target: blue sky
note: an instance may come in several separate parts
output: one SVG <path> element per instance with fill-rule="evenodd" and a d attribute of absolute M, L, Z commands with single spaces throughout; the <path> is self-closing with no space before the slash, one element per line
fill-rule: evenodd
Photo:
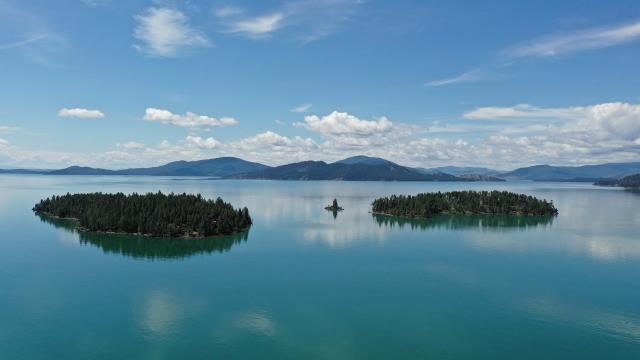
<path fill-rule="evenodd" d="M 153 165 L 179 159 L 197 159 L 230 155 L 274 165 L 309 159 L 331 161 L 357 154 L 380 156 L 411 166 L 482 165 L 505 169 L 532 164 L 583 164 L 616 161 L 640 161 L 640 4 L 636 1 L 450 1 L 302 0 L 280 1 L 141 1 L 97 0 L 33 1 L 0 0 L 0 167 L 52 167 L 75 164 L 116 168 Z"/>

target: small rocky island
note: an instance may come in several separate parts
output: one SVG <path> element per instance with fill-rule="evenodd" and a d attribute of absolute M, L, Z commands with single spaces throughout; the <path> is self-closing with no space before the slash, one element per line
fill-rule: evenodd
<path fill-rule="evenodd" d="M 338 205 L 337 199 L 334 198 L 334 199 L 331 205 L 325 207 L 325 210 L 336 212 L 341 211 L 344 209 Z"/>
<path fill-rule="evenodd" d="M 77 220 L 78 228 L 84 231 L 110 233 L 121 233 L 160 237 L 204 237 L 235 234 L 246 230 L 251 226 L 252 221 L 247 208 L 235 209 L 220 198 L 213 200 L 204 199 L 201 195 L 175 194 L 158 193 L 154 193 L 126 195 L 122 193 L 110 194 L 99 193 L 55 195 L 40 201 L 32 210 L 41 215 L 62 218 L 71 218 Z"/>
<path fill-rule="evenodd" d="M 450 192 L 423 193 L 413 196 L 395 195 L 374 200 L 372 204 L 372 210 L 373 214 L 389 215 L 410 218 L 429 218 L 438 214 L 461 215 L 479 215 L 492 214 L 526 216 L 553 216 L 559 214 L 553 203 L 546 200 L 541 200 L 531 196 L 504 191 L 454 191 Z"/>

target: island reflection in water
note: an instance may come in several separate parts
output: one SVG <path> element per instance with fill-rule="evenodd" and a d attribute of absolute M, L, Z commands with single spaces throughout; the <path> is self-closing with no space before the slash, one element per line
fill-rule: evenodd
<path fill-rule="evenodd" d="M 403 228 L 407 226 L 414 230 L 473 230 L 498 231 L 524 231 L 534 228 L 552 226 L 555 216 L 525 216 L 503 215 L 440 215 L 427 219 L 410 219 L 388 215 L 372 214 L 374 221 L 381 227 L 396 227 Z"/>
<path fill-rule="evenodd" d="M 135 235 L 98 233 L 78 231 L 75 220 L 55 218 L 37 214 L 41 221 L 73 234 L 82 245 L 90 245 L 100 248 L 106 253 L 111 253 L 139 259 L 181 259 L 201 254 L 223 253 L 229 251 L 234 245 L 247 241 L 249 230 L 235 235 L 200 238 L 170 238 L 150 237 Z"/>

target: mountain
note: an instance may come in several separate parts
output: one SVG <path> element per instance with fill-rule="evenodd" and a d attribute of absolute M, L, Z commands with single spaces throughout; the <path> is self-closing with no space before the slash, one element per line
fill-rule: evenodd
<path fill-rule="evenodd" d="M 610 163 L 598 165 L 590 165 L 574 167 L 565 166 L 561 167 L 546 165 L 542 165 L 520 168 L 513 171 L 501 174 L 498 176 L 509 179 L 521 179 L 543 181 L 571 181 L 586 180 L 593 181 L 593 179 L 616 178 L 620 178 L 640 172 L 640 162 L 634 162 L 630 163 Z"/>
<path fill-rule="evenodd" d="M 385 165 L 390 164 L 397 165 L 397 164 L 382 158 L 359 155 L 360 156 L 356 156 L 350 157 L 336 162 L 334 163 L 352 165 L 356 164 L 377 165 Z"/>
<path fill-rule="evenodd" d="M 162 176 L 200 176 L 223 177 L 262 170 L 270 167 L 262 164 L 246 161 L 242 159 L 231 157 L 223 157 L 219 158 L 209 159 L 194 161 L 178 161 L 169 163 L 161 166 L 146 168 L 136 168 L 120 170 L 110 170 L 95 168 L 74 166 L 63 169 L 50 172 L 50 174 L 57 175 L 139 175 Z"/>
<path fill-rule="evenodd" d="M 629 188 L 640 188 L 640 173 L 638 174 L 631 175 L 621 178 L 623 179 L 605 179 L 595 182 L 595 185 L 606 186 L 615 186 Z"/>
<path fill-rule="evenodd" d="M 423 174 L 415 170 L 381 159 L 359 157 L 356 162 L 351 158 L 332 163 L 328 163 L 321 161 L 306 161 L 284 165 L 239 175 L 233 176 L 233 178 L 254 179 L 290 180 L 324 180 L 377 181 L 460 181 L 461 179 L 449 174 Z"/>

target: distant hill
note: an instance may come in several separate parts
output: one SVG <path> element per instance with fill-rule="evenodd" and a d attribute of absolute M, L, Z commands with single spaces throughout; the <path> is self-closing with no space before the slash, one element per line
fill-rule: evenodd
<path fill-rule="evenodd" d="M 631 175 L 621 178 L 623 179 L 605 179 L 595 182 L 595 185 L 606 186 L 613 186 L 629 188 L 640 188 L 640 173 L 638 174 Z"/>
<path fill-rule="evenodd" d="M 48 174 L 55 175 L 116 175 L 116 171 L 97 168 L 77 166 L 73 166 L 62 169 L 50 171 Z"/>
<path fill-rule="evenodd" d="M 438 167 L 426 169 L 422 168 L 419 169 L 423 171 L 429 173 L 438 172 L 450 174 L 455 175 L 469 174 L 488 175 L 495 175 L 501 172 L 500 171 L 493 169 L 481 167 L 469 167 L 447 166 L 442 167 Z"/>
<path fill-rule="evenodd" d="M 26 169 L 0 169 L 0 174 L 45 174 L 51 171 L 52 170 L 46 170 Z"/>
<path fill-rule="evenodd" d="M 142 168 L 136 168 L 120 170 L 110 170 L 95 168 L 74 166 L 63 169 L 50 172 L 50 174 L 57 175 L 139 175 L 162 176 L 200 176 L 221 177 L 262 170 L 270 167 L 262 164 L 246 161 L 242 159 L 231 157 L 222 157 L 218 158 L 194 161 L 178 161 L 169 163 L 158 167 Z"/>
<path fill-rule="evenodd" d="M 335 162 L 335 163 L 352 165 L 356 164 L 377 165 L 385 165 L 389 164 L 398 165 L 388 160 L 376 157 L 371 157 L 360 155 L 351 157 Z"/>
<path fill-rule="evenodd" d="M 542 165 L 520 168 L 513 171 L 501 174 L 498 176 L 509 179 L 521 179 L 543 181 L 593 181 L 593 179 L 615 178 L 619 178 L 640 172 L 640 162 L 634 162 L 632 163 L 610 163 L 598 165 L 590 165 L 573 167 L 565 166 L 558 166 Z"/>
<path fill-rule="evenodd" d="M 489 181 L 502 182 L 507 181 L 503 179 L 495 176 L 482 174 L 468 174 L 464 173 L 466 174 L 460 174 L 456 175 L 457 177 L 470 181 Z"/>
<path fill-rule="evenodd" d="M 332 163 L 328 163 L 321 161 L 306 161 L 279 166 L 245 174 L 234 176 L 234 178 L 255 179 L 290 180 L 326 180 L 381 181 L 459 181 L 463 179 L 447 174 L 423 174 L 415 170 L 382 159 L 360 158 L 355 160 L 352 158 Z"/>
<path fill-rule="evenodd" d="M 251 162 L 239 158 L 231 157 L 221 157 L 218 158 L 194 161 L 180 161 L 172 162 L 162 166 L 147 168 L 129 169 L 120 171 L 121 174 L 128 175 L 151 175 L 174 176 L 209 176 L 224 177 L 237 174 L 262 170 L 270 167 L 259 163 Z"/>

